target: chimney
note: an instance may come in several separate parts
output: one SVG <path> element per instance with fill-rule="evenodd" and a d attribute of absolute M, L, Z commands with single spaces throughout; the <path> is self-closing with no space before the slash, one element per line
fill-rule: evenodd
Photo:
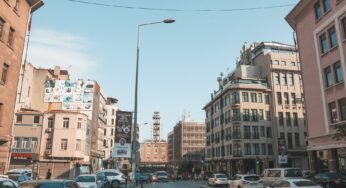
<path fill-rule="evenodd" d="M 59 76 L 60 74 L 60 66 L 55 66 L 54 69 L 54 74 L 55 76 Z"/>

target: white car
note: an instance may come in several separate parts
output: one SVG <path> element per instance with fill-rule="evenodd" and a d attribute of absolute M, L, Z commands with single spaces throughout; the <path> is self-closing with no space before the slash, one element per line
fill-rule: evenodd
<path fill-rule="evenodd" d="M 100 185 L 98 185 L 97 178 L 96 180 L 96 175 L 80 175 L 75 179 L 76 183 L 81 187 L 79 188 L 100 188 L 101 186 L 101 183 L 99 183 Z"/>
<path fill-rule="evenodd" d="M 263 184 L 262 184 L 259 176 L 255 174 L 236 174 L 229 182 L 229 188 L 263 188 Z"/>
<path fill-rule="evenodd" d="M 284 179 L 282 180 L 278 180 L 273 183 L 270 187 L 271 188 L 306 188 L 323 188 L 323 187 L 315 183 L 310 180 L 304 179 Z"/>
<path fill-rule="evenodd" d="M 126 184 L 127 179 L 125 175 L 119 170 L 115 169 L 104 169 L 106 170 L 101 170 L 96 172 L 97 179 L 103 180 L 106 179 L 111 186 L 112 187 L 119 187 L 119 185 L 123 185 Z"/>
<path fill-rule="evenodd" d="M 222 173 L 214 173 L 211 178 L 208 179 L 208 184 L 212 186 L 221 185 L 228 185 L 228 179 L 226 175 Z"/>
<path fill-rule="evenodd" d="M 4 178 L 0 177 L 0 187 L 12 188 L 16 188 L 18 187 L 18 183 L 10 179 L 6 178 Z"/>

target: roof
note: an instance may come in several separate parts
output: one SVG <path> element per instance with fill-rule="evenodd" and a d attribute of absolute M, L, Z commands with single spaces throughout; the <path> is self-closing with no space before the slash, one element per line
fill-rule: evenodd
<path fill-rule="evenodd" d="M 288 23 L 293 29 L 294 30 L 296 30 L 296 23 L 295 19 L 297 15 L 299 15 L 308 4 L 312 2 L 311 0 L 301 0 L 290 12 L 285 18 Z"/>

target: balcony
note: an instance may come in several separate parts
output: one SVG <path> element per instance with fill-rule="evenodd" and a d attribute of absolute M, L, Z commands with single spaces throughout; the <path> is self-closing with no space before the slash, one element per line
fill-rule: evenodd
<path fill-rule="evenodd" d="M 47 133 L 51 133 L 52 132 L 52 128 L 48 128 L 44 131 Z"/>
<path fill-rule="evenodd" d="M 241 132 L 233 132 L 232 137 L 232 139 L 242 139 Z"/>
<path fill-rule="evenodd" d="M 242 157 L 242 152 L 239 150 L 233 150 L 232 154 L 234 158 L 235 157 Z"/>
<path fill-rule="evenodd" d="M 44 154 L 47 156 L 51 156 L 52 154 L 52 150 L 47 150 L 49 149 L 45 150 Z"/>

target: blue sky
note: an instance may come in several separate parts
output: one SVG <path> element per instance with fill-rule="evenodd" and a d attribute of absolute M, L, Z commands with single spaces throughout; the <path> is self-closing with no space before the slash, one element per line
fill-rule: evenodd
<path fill-rule="evenodd" d="M 210 93 L 217 88 L 216 78 L 223 72 L 231 71 L 235 66 L 235 61 L 244 42 L 265 41 L 277 41 L 287 43 L 292 43 L 292 30 L 284 19 L 293 6 L 271 9 L 225 12 L 220 11 L 212 12 L 196 12 L 190 10 L 203 9 L 229 9 L 263 7 L 292 4 L 296 4 L 299 0 L 244 0 L 240 1 L 230 0 L 114 0 L 84 0 L 91 2 L 96 2 L 114 5 L 140 7 L 175 9 L 188 10 L 179 12 L 165 11 L 154 11 L 97 6 L 76 3 L 65 0 L 46 0 L 44 6 L 34 13 L 30 43 L 28 54 L 28 60 L 33 64 L 40 67 L 52 67 L 59 64 L 62 68 L 69 68 L 72 79 L 80 78 L 97 80 L 107 96 L 119 98 L 119 109 L 130 111 L 134 109 L 134 94 L 137 30 L 137 24 L 160 21 L 166 18 L 173 18 L 177 21 L 172 24 L 161 24 L 146 26 L 141 29 L 141 37 L 138 104 L 138 124 L 149 123 L 141 126 L 140 140 L 150 138 L 150 128 L 153 112 L 158 110 L 161 114 L 161 137 L 166 139 L 168 133 L 181 118 L 184 111 L 190 114 L 192 120 L 203 122 L 205 113 L 202 108 L 210 99 Z"/>

